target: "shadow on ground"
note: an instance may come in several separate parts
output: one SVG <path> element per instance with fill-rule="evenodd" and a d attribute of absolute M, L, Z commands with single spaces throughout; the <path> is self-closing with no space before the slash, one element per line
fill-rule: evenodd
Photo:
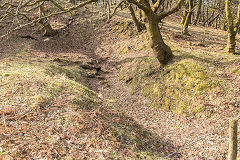
<path fill-rule="evenodd" d="M 133 150 L 135 152 L 136 156 L 135 158 L 146 158 L 148 157 L 143 157 L 148 155 L 152 158 L 157 158 L 168 155 L 174 152 L 178 147 L 174 146 L 171 141 L 166 140 L 162 137 L 160 137 L 156 134 L 146 129 L 141 125 L 136 122 L 133 118 L 129 117 L 124 114 L 120 112 L 113 112 L 109 110 L 105 109 L 103 109 L 100 113 L 102 114 L 100 114 L 104 119 L 107 125 L 108 131 L 110 131 L 112 134 L 116 139 L 117 143 L 119 143 L 119 148 L 117 148 L 123 152 L 120 153 L 124 153 L 124 150 L 129 149 Z M 176 154 L 172 156 L 174 157 L 172 158 L 181 158 L 181 154 Z"/>

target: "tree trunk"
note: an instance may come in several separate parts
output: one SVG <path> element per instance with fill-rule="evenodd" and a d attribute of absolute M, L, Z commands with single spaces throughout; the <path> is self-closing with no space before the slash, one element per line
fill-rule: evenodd
<path fill-rule="evenodd" d="M 56 35 L 57 33 L 57 31 L 53 29 L 51 25 L 48 23 L 44 26 L 44 31 L 43 36 L 47 36 L 52 37 Z"/>
<path fill-rule="evenodd" d="M 228 38 L 227 43 L 226 52 L 229 53 L 235 54 L 236 38 L 236 35 L 239 28 L 240 20 L 240 4 L 238 1 L 238 7 L 237 16 L 236 20 L 234 20 L 232 14 L 230 4 L 231 6 L 231 1 L 229 0 L 225 0 L 225 7 L 226 17 L 228 28 Z"/>
<path fill-rule="evenodd" d="M 129 4 L 128 8 L 130 12 L 130 13 L 135 25 L 136 25 L 137 31 L 140 32 L 145 29 L 146 29 L 145 25 L 143 24 L 139 21 L 138 20 L 136 17 L 135 13 L 131 5 L 132 4 Z"/>
<path fill-rule="evenodd" d="M 215 27 L 214 25 L 215 29 L 219 29 L 218 28 L 219 16 L 215 21 Z"/>
<path fill-rule="evenodd" d="M 43 28 L 44 32 L 43 30 L 43 36 L 55 36 L 57 33 L 57 31 L 53 29 L 49 22 L 48 23 L 48 19 L 46 18 L 42 19 L 38 22 L 40 23 L 44 26 Z M 44 6 L 41 5 L 40 8 L 40 17 L 45 16 L 47 15 L 46 11 L 44 7 Z"/>
<path fill-rule="evenodd" d="M 198 23 L 200 14 L 201 14 L 202 0 L 199 0 L 198 4 L 199 3 L 198 5 L 196 18 L 193 24 L 196 25 Z"/>
<path fill-rule="evenodd" d="M 184 23 L 182 29 L 182 34 L 186 35 L 190 35 L 188 31 L 188 27 L 190 23 L 192 14 L 193 10 L 192 12 L 193 6 L 193 0 L 188 0 L 189 6 L 189 10 Z"/>
<path fill-rule="evenodd" d="M 205 20 L 205 9 L 204 5 L 202 5 L 202 8 L 201 19 L 202 24 Z"/>
<path fill-rule="evenodd" d="M 220 15 L 220 13 L 213 18 L 211 19 L 213 20 L 209 20 L 208 25 L 208 26 L 212 26 L 211 25 L 215 20 L 217 20 L 217 19 Z M 213 14 L 213 16 L 214 16 L 214 15 Z"/>
<path fill-rule="evenodd" d="M 165 65 L 170 61 L 172 60 L 174 56 L 169 46 L 166 45 L 163 40 L 158 23 L 158 21 L 156 20 L 154 15 L 150 13 L 151 14 L 146 14 L 147 20 L 148 20 L 147 27 L 150 38 L 150 43 L 151 47 L 153 50 L 154 54 L 160 63 L 160 64 L 164 66 Z"/>
<path fill-rule="evenodd" d="M 205 26 L 208 21 L 214 16 L 215 11 L 213 9 L 209 18 L 208 13 L 207 14 L 207 18 L 204 22 L 203 25 Z"/>
<path fill-rule="evenodd" d="M 229 31 L 228 33 L 228 37 L 226 51 L 228 53 L 235 54 L 236 39 L 236 33 L 233 32 L 235 31 Z"/>
<path fill-rule="evenodd" d="M 181 24 L 185 24 L 184 23 L 186 19 L 187 12 L 186 9 L 187 11 L 186 7 L 187 9 L 187 4 L 185 4 L 183 8 L 183 16 L 182 14 Z"/>
<path fill-rule="evenodd" d="M 222 25 L 221 23 L 221 29 L 225 31 L 226 31 L 226 19 L 225 19 L 221 21 Z"/>

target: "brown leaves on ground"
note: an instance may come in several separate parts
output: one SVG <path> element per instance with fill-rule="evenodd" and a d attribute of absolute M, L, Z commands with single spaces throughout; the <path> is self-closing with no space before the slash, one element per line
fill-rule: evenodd
<path fill-rule="evenodd" d="M 5 122 L 6 125 L 1 124 L 0 136 L 1 140 L 0 144 L 1 150 L 1 158 L 20 159 L 62 159 L 78 159 L 79 157 L 86 158 L 100 159 L 115 158 L 136 158 L 138 152 L 151 152 L 155 156 L 160 156 L 161 154 L 160 150 L 166 145 L 158 136 L 151 133 L 144 129 L 132 119 L 126 116 L 120 112 L 106 107 L 99 101 L 98 107 L 90 110 L 72 108 L 64 106 L 60 107 L 54 107 L 50 106 L 43 109 L 39 108 L 36 112 L 30 111 L 20 118 L 15 115 L 15 118 L 9 118 L 10 115 L 1 116 L 1 122 Z M 168 151 L 172 151 L 173 147 Z"/>

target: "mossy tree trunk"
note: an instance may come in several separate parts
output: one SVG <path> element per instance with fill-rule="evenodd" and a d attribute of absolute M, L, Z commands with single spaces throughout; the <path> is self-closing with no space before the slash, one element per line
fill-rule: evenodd
<path fill-rule="evenodd" d="M 231 1 L 229 0 L 225 0 L 225 8 L 226 16 L 228 31 L 228 38 L 227 43 L 226 52 L 229 53 L 235 54 L 236 40 L 236 35 L 238 31 L 240 22 L 240 4 L 238 1 L 238 7 L 237 16 L 236 20 L 234 20 L 232 15 L 231 8 Z"/>
<path fill-rule="evenodd" d="M 186 17 L 182 27 L 182 34 L 186 35 L 190 35 L 188 29 L 188 27 L 191 21 L 191 17 L 193 12 L 192 9 L 193 11 L 193 0 L 188 0 L 188 3 L 189 9 Z"/>
<path fill-rule="evenodd" d="M 187 13 L 187 9 L 188 3 L 186 3 L 183 8 L 182 15 L 181 24 L 185 24 L 184 23 L 186 19 Z"/>
<path fill-rule="evenodd" d="M 236 39 L 236 33 L 234 32 L 229 32 L 228 35 L 227 44 L 226 51 L 229 53 L 233 53 L 234 54 L 235 53 Z"/>
<path fill-rule="evenodd" d="M 155 56 L 162 65 L 166 65 L 169 61 L 173 59 L 174 56 L 169 46 L 167 46 L 163 40 L 162 36 L 160 32 L 160 29 L 158 25 L 159 23 L 157 19 L 158 18 L 154 16 L 156 15 L 149 13 L 151 14 L 146 14 L 147 20 L 148 20 L 147 27 L 149 33 L 150 39 L 150 45 L 154 52 Z"/>
<path fill-rule="evenodd" d="M 226 19 L 224 19 L 223 21 L 222 19 L 221 29 L 225 31 L 226 31 Z"/>
<path fill-rule="evenodd" d="M 46 18 L 42 19 L 41 18 L 40 22 L 43 26 L 43 31 L 44 29 L 43 33 L 43 36 L 55 36 L 57 33 L 57 31 L 53 29 L 49 22 L 48 23 L 48 19 Z M 45 7 L 42 5 L 44 4 L 40 5 L 40 17 L 43 17 L 47 15 L 47 13 Z"/>
<path fill-rule="evenodd" d="M 154 54 L 162 66 L 166 65 L 166 64 L 174 58 L 173 54 L 169 46 L 167 46 L 164 42 L 160 31 L 159 24 L 161 20 L 170 15 L 178 11 L 181 7 L 184 2 L 184 0 L 179 0 L 176 5 L 176 6 L 171 9 L 167 11 L 159 11 L 160 6 L 163 5 L 164 1 L 162 0 L 158 0 L 154 3 L 150 4 L 149 1 L 145 0 L 139 0 L 141 1 L 135 0 L 127 0 L 127 2 L 128 2 L 135 5 L 140 9 L 143 11 L 143 16 L 146 17 L 147 22 L 144 21 L 145 25 L 146 24 L 150 39 L 151 47 L 153 50 Z"/>
<path fill-rule="evenodd" d="M 202 0 L 199 0 L 198 2 L 198 6 L 197 11 L 196 18 L 193 24 L 196 25 L 198 23 L 201 12 L 202 4 Z"/>
<path fill-rule="evenodd" d="M 132 18 L 136 27 L 138 32 L 140 32 L 145 29 L 146 29 L 145 25 L 139 21 L 136 17 L 134 10 L 135 9 L 133 9 L 131 4 L 129 4 L 128 7 L 129 10 Z"/>

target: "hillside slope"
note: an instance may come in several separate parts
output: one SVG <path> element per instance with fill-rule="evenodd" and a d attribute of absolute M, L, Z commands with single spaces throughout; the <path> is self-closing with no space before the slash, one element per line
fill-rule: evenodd
<path fill-rule="evenodd" d="M 118 16 L 108 22 L 105 14 L 99 10 L 83 8 L 79 12 L 73 24 L 65 28 L 59 29 L 59 33 L 56 37 L 50 38 L 43 37 L 36 31 L 31 35 L 38 40 L 20 38 L 24 35 L 28 35 L 32 33 L 31 27 L 19 31 L 0 42 L 1 53 L 0 58 L 0 113 L 1 117 L 0 126 L 0 154 L 2 159 L 80 159 L 139 159 L 160 159 L 189 144 L 196 141 L 196 143 L 179 151 L 167 159 L 225 159 L 227 150 L 227 126 L 229 117 L 238 115 L 240 102 L 239 90 L 240 86 L 240 57 L 236 55 L 226 55 L 222 50 L 226 33 L 199 26 L 191 27 L 191 37 L 179 35 L 180 27 L 177 17 L 173 16 L 163 22 L 162 32 L 165 40 L 171 47 L 176 57 L 164 70 L 159 69 L 158 63 L 153 57 L 146 32 L 136 33 L 131 20 Z M 203 140 L 199 141 L 201 137 L 207 135 Z M 203 36 L 204 40 L 198 37 Z"/>

